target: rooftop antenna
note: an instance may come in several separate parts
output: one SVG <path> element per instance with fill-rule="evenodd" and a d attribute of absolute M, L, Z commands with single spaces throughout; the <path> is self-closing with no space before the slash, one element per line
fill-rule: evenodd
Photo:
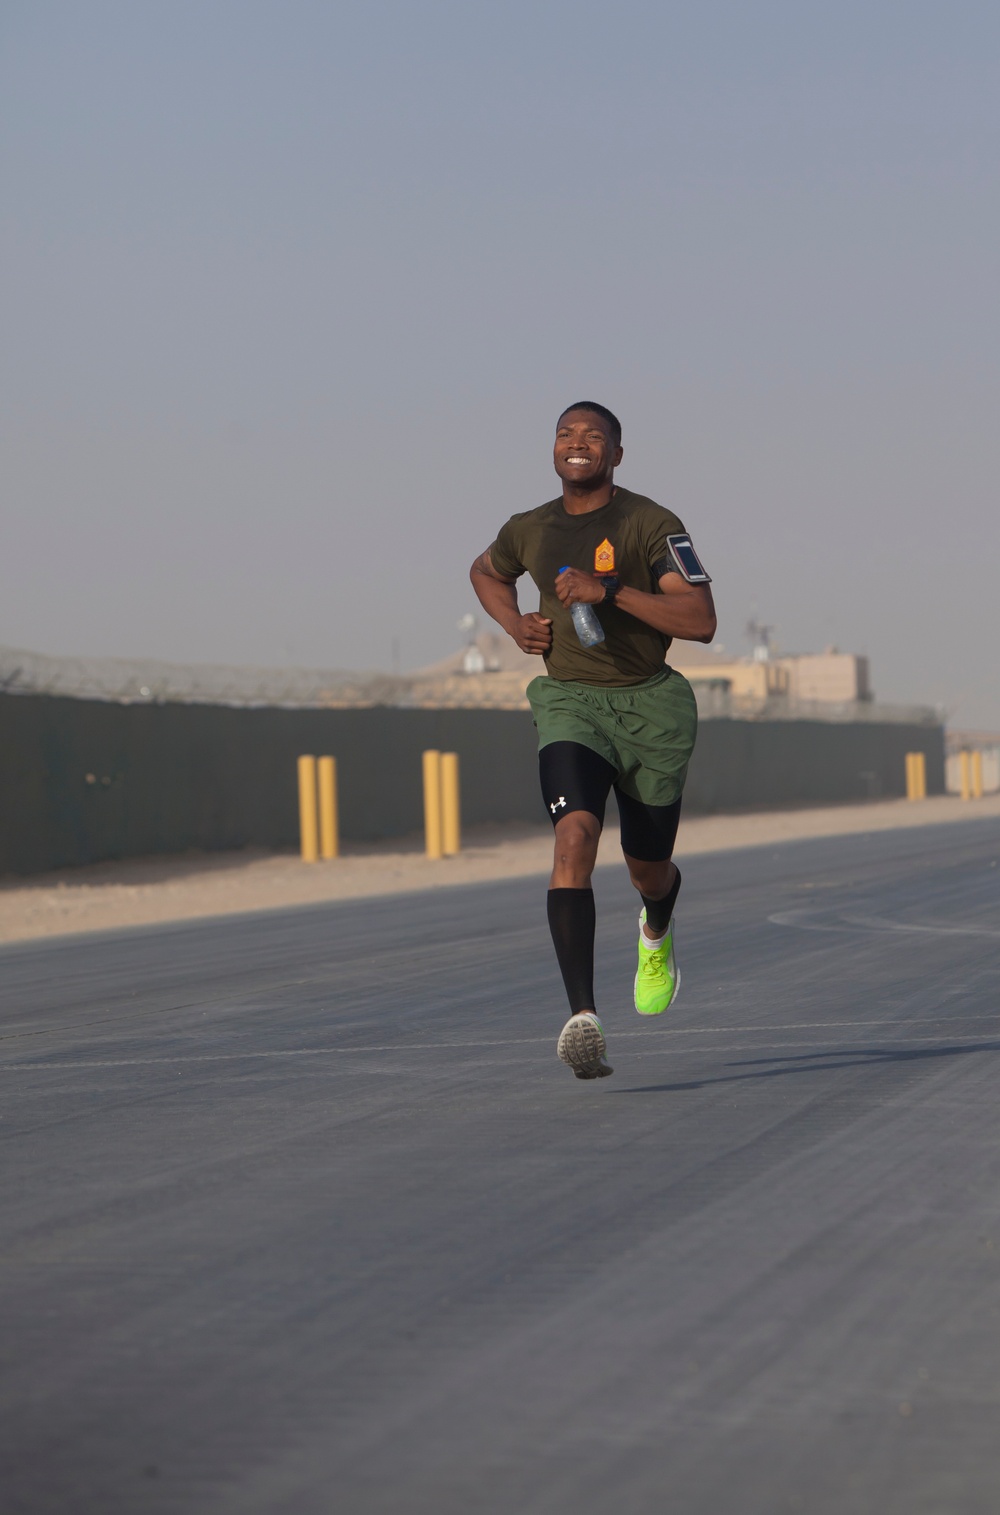
<path fill-rule="evenodd" d="M 486 668 L 486 662 L 482 652 L 477 644 L 476 635 L 478 627 L 478 619 L 471 613 L 467 613 L 457 622 L 457 628 L 464 634 L 466 643 L 462 664 L 462 671 L 467 675 L 483 674 Z"/>
<path fill-rule="evenodd" d="M 771 635 L 777 627 L 759 622 L 752 617 L 746 624 L 746 634 L 753 644 L 752 657 L 753 662 L 769 662 L 771 658 Z"/>

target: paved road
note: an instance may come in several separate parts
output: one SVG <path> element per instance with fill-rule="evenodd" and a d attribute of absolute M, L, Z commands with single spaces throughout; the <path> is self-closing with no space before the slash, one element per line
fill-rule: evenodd
<path fill-rule="evenodd" d="M 599 875 L 601 998 L 615 1078 L 578 1084 L 553 1057 L 563 1006 L 542 924 L 540 880 L 2 950 L 2 1171 L 0 1330 L 4 1513 L 385 1515 L 605 1515 L 781 1515 L 995 1515 L 1000 1487 L 1000 822 L 985 822 L 696 858 L 687 865 L 681 934 L 684 992 L 668 1023 L 640 1023 L 629 1008 L 635 910 L 622 878 Z"/>

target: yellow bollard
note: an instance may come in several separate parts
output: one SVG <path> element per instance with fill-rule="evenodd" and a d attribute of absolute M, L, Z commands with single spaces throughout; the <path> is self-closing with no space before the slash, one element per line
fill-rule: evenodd
<path fill-rule="evenodd" d="M 315 862 L 318 857 L 316 761 L 313 755 L 301 755 L 298 759 L 298 778 L 301 858 L 306 862 Z"/>
<path fill-rule="evenodd" d="M 983 799 L 983 785 L 982 752 L 978 749 L 971 752 L 971 783 L 972 799 Z"/>
<path fill-rule="evenodd" d="M 461 842 L 459 767 L 459 758 L 455 752 L 441 753 L 441 775 L 442 797 L 441 801 L 442 821 L 442 849 L 445 856 L 454 856 L 460 852 Z"/>
<path fill-rule="evenodd" d="M 924 752 L 911 752 L 906 754 L 906 796 L 908 800 L 920 800 L 926 798 L 926 761 Z"/>
<path fill-rule="evenodd" d="M 426 857 L 439 860 L 443 856 L 442 816 L 441 753 L 437 750 L 428 750 L 423 753 L 423 780 Z"/>
<path fill-rule="evenodd" d="M 967 750 L 963 750 L 960 754 L 961 797 L 964 802 L 972 799 L 972 782 L 970 754 Z"/>
<path fill-rule="evenodd" d="M 331 756 L 321 756 L 317 765 L 319 797 L 319 825 L 320 855 L 324 861 L 339 857 L 339 833 L 336 776 L 336 759 Z"/>

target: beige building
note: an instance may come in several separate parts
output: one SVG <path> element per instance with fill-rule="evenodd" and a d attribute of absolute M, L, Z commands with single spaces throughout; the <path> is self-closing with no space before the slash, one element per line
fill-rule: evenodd
<path fill-rule="evenodd" d="M 868 659 L 861 655 L 842 653 L 833 647 L 820 654 L 786 655 L 730 660 L 708 648 L 691 643 L 674 642 L 667 659 L 694 684 L 708 684 L 727 691 L 736 700 L 762 702 L 776 698 L 798 703 L 844 703 L 865 702 L 872 700 Z"/>
<path fill-rule="evenodd" d="M 788 694 L 792 699 L 804 701 L 856 702 L 872 700 L 868 657 L 840 652 L 832 648 L 821 654 L 805 654 L 778 660 L 788 671 Z"/>
<path fill-rule="evenodd" d="M 750 711 L 769 702 L 845 704 L 871 700 L 868 658 L 831 649 L 819 654 L 732 659 L 702 644 L 674 641 L 667 660 L 697 687 L 719 691 L 740 709 Z M 489 630 L 474 637 L 465 650 L 411 676 L 410 700 L 417 705 L 476 705 L 518 709 L 526 704 L 524 690 L 529 680 L 545 671 L 540 658 L 523 655 L 509 637 Z"/>

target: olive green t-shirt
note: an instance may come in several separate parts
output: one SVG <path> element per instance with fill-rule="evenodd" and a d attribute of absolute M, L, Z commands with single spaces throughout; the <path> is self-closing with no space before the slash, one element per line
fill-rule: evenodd
<path fill-rule="evenodd" d="M 580 645 L 569 612 L 555 595 L 554 582 L 563 565 L 599 574 L 614 571 L 622 585 L 650 592 L 659 590 L 652 566 L 669 556 L 667 537 L 685 529 L 676 515 L 647 498 L 619 486 L 608 504 L 595 511 L 578 515 L 566 513 L 561 496 L 535 509 L 515 515 L 503 526 L 489 552 L 494 569 L 504 577 L 515 578 L 527 572 L 540 590 L 540 614 L 552 620 L 553 645 L 545 658 L 548 673 L 554 678 L 612 687 L 640 683 L 662 669 L 671 638 L 614 606 L 593 606 L 605 632 L 605 641 L 587 650 Z"/>

